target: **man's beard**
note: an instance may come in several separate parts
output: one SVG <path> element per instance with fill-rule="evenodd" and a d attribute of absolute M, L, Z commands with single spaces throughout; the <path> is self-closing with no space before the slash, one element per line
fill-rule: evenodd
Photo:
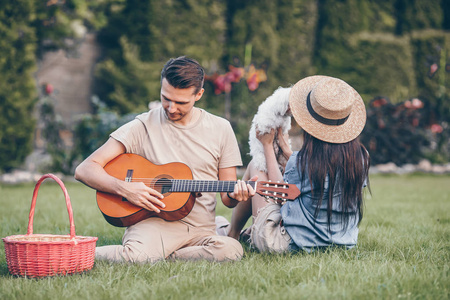
<path fill-rule="evenodd" d="M 171 121 L 177 121 L 181 120 L 184 116 L 183 114 L 177 113 L 173 114 L 169 113 L 166 109 L 165 111 L 166 115 Z"/>

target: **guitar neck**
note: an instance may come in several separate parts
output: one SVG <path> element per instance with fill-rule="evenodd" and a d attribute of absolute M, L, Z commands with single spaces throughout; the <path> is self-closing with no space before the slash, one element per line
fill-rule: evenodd
<path fill-rule="evenodd" d="M 200 180 L 192 180 L 174 179 L 170 179 L 171 185 L 170 192 L 233 192 L 237 181 L 222 181 Z M 254 189 L 256 185 L 256 181 L 247 181 L 246 183 L 250 184 Z"/>

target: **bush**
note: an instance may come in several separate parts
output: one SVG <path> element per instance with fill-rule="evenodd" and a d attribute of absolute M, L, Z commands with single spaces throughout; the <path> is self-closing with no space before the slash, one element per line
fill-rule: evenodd
<path fill-rule="evenodd" d="M 37 98 L 37 94 L 33 74 L 36 68 L 34 53 L 35 49 L 35 30 L 29 25 L 33 20 L 33 2 L 21 0 L 16 2 L 6 1 L 0 1 L 0 72 L 2 76 L 0 84 L 0 171 L 7 171 L 15 167 L 20 166 L 32 149 L 32 142 L 36 120 L 32 119 L 33 107 Z"/>
<path fill-rule="evenodd" d="M 73 150 L 77 155 L 77 160 L 82 160 L 88 156 L 108 140 L 109 134 L 122 125 L 134 119 L 137 114 L 136 113 L 132 113 L 120 116 L 115 112 L 107 109 L 104 103 L 96 98 L 93 98 L 93 104 L 97 107 L 97 112 L 92 115 L 85 115 L 75 127 L 75 144 Z"/>
<path fill-rule="evenodd" d="M 409 163 L 417 164 L 422 158 L 428 158 L 435 163 L 442 163 L 450 160 L 450 143 L 449 139 L 450 131 L 446 122 L 428 124 L 428 118 L 430 105 L 416 98 L 394 105 L 386 97 L 377 97 L 370 101 L 367 111 L 367 121 L 366 126 L 361 136 L 361 140 L 368 150 L 370 154 L 372 164 L 380 164 L 392 162 L 398 165 L 403 165 Z"/>

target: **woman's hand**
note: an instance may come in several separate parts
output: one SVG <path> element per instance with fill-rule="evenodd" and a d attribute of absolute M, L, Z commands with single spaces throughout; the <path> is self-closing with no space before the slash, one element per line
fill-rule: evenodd
<path fill-rule="evenodd" d="M 293 152 L 290 147 L 288 141 L 288 134 L 284 135 L 281 127 L 279 128 L 278 129 L 278 135 L 277 133 L 278 139 L 278 144 L 281 150 L 284 157 L 288 160 L 290 156 L 291 156 Z"/>
<path fill-rule="evenodd" d="M 265 146 L 268 145 L 272 145 L 275 137 L 275 129 L 271 129 L 271 131 L 267 133 L 263 133 L 263 135 L 256 127 L 256 136 L 259 141 Z"/>

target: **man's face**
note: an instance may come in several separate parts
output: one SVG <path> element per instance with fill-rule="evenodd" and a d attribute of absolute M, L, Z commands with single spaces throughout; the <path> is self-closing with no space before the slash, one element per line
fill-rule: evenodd
<path fill-rule="evenodd" d="M 191 87 L 184 89 L 179 89 L 175 88 L 164 78 L 162 82 L 161 91 L 161 102 L 167 116 L 171 121 L 185 125 L 189 123 L 191 119 L 192 115 L 192 109 L 196 101 L 198 101 L 203 96 L 204 89 L 202 89 L 197 93 L 195 93 L 195 87 Z"/>

